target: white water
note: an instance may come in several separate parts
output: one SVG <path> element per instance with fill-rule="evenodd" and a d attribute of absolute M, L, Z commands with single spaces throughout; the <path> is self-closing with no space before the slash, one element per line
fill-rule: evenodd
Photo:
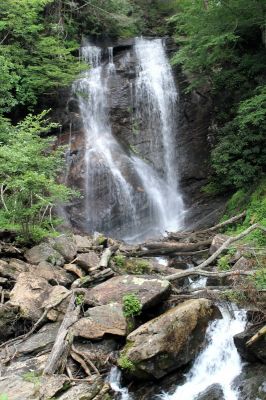
<path fill-rule="evenodd" d="M 223 319 L 217 320 L 211 323 L 207 331 L 207 337 L 208 343 L 206 347 L 197 358 L 192 368 L 186 377 L 186 381 L 184 385 L 177 387 L 175 393 L 171 395 L 163 394 L 159 397 L 163 400 L 195 400 L 198 394 L 202 392 L 213 384 L 220 384 L 223 390 L 225 400 L 240 400 L 236 391 L 232 389 L 231 385 L 235 377 L 239 375 L 241 371 L 241 360 L 233 341 L 233 336 L 244 330 L 246 322 L 245 313 L 241 311 L 234 311 L 234 320 L 227 309 L 221 309 Z"/>
<path fill-rule="evenodd" d="M 107 380 L 109 383 L 111 387 L 114 392 L 120 395 L 120 400 L 132 400 L 132 399 L 128 392 L 128 389 L 121 386 L 121 371 L 116 367 L 112 367 L 112 368 L 109 375 Z"/>
<path fill-rule="evenodd" d="M 124 150 L 112 133 L 109 119 L 108 96 L 108 87 L 109 81 L 116 73 L 112 48 L 108 47 L 108 62 L 103 61 L 102 49 L 89 45 L 82 47 L 80 56 L 91 65 L 91 69 L 74 84 L 74 90 L 77 95 L 85 132 L 85 151 L 84 184 L 86 219 L 84 223 L 84 229 L 91 231 L 102 231 L 108 234 L 112 234 L 129 242 L 136 242 L 148 237 L 159 236 L 167 230 L 176 230 L 181 227 L 183 218 L 183 203 L 178 188 L 177 168 L 174 149 L 176 148 L 176 124 L 172 121 L 176 120 L 177 95 L 169 63 L 165 55 L 162 41 L 137 39 L 135 48 L 139 66 L 139 75 L 136 86 L 136 101 L 139 105 L 144 98 L 148 109 L 147 122 L 149 128 L 153 130 L 153 121 L 157 121 L 157 128 L 153 133 L 154 141 L 159 144 L 163 159 L 164 176 L 158 173 L 154 165 L 150 165 L 134 154 L 130 154 Z M 134 97 L 134 90 L 130 89 Z"/>

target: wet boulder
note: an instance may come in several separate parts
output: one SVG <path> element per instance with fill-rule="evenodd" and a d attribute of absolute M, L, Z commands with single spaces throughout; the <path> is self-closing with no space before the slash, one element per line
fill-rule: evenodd
<path fill-rule="evenodd" d="M 88 339 L 101 339 L 106 334 L 110 334 L 118 336 L 126 336 L 127 330 L 127 323 L 126 319 L 123 314 L 122 305 L 118 303 L 109 303 L 111 304 L 95 307 L 90 309 L 85 313 L 86 317 L 81 319 L 74 324 L 72 328 L 72 332 L 75 337 L 80 337 Z"/>
<path fill-rule="evenodd" d="M 234 342 L 237 349 L 241 356 L 248 361 L 253 362 L 259 361 L 266 364 L 266 341 L 265 336 L 261 336 L 259 339 L 249 346 L 246 346 L 246 343 L 251 337 L 257 333 L 260 328 L 264 325 L 262 323 L 261 326 L 257 325 L 253 327 L 249 327 L 244 331 L 234 336 Z"/>
<path fill-rule="evenodd" d="M 244 366 L 240 375 L 233 380 L 232 386 L 238 393 L 239 399 L 244 400 L 266 400 L 266 365 L 257 363 L 259 364 L 248 364 Z"/>
<path fill-rule="evenodd" d="M 196 398 L 196 400 L 225 400 L 222 387 L 218 384 L 214 384 L 208 387 L 208 388 L 199 394 Z"/>
<path fill-rule="evenodd" d="M 137 377 L 154 377 L 158 379 L 193 360 L 201 349 L 204 341 L 207 326 L 210 319 L 214 317 L 217 310 L 212 304 L 212 302 L 206 299 L 196 299 L 187 301 L 183 303 L 141 326 L 130 334 L 127 338 L 127 343 L 121 354 L 119 361 L 121 367 L 130 366 L 130 372 Z"/>
<path fill-rule="evenodd" d="M 10 304 L 19 307 L 20 314 L 23 318 L 31 320 L 35 322 L 40 318 L 43 312 L 41 307 L 43 302 L 47 298 L 52 287 L 47 281 L 46 279 L 37 276 L 27 272 L 26 273 L 22 273 L 18 276 L 17 281 L 14 287 L 10 293 Z"/>
<path fill-rule="evenodd" d="M 112 278 L 105 282 L 91 289 L 86 296 L 86 301 L 102 305 L 108 304 L 111 302 L 115 302 L 122 303 L 124 295 L 130 294 L 135 294 L 138 298 L 142 305 L 143 310 L 156 305 L 169 296 L 170 289 L 170 285 L 169 281 L 154 278 L 146 276 L 125 275 Z"/>

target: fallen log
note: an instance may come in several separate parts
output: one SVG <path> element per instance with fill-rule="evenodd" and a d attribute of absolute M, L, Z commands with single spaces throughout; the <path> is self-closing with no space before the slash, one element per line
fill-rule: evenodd
<path fill-rule="evenodd" d="M 266 335 L 266 325 L 264 325 L 261 329 L 246 342 L 246 346 L 248 347 L 255 343 L 257 341 L 263 336 Z"/>
<path fill-rule="evenodd" d="M 195 243 L 182 243 L 184 242 L 178 243 L 174 242 L 170 243 L 166 242 L 156 242 L 145 244 L 146 249 L 133 249 L 129 251 L 125 250 L 119 250 L 127 256 L 135 257 L 150 256 L 158 256 L 182 252 L 182 254 L 187 255 L 191 255 L 192 252 L 198 251 L 207 250 L 211 243 L 210 239 Z"/>
<path fill-rule="evenodd" d="M 244 231 L 238 235 L 233 237 L 231 237 L 224 242 L 221 247 L 206 260 L 192 270 L 190 270 L 190 274 L 194 271 L 201 271 L 201 276 L 202 274 L 202 269 L 209 265 L 215 260 L 217 259 L 219 255 L 233 243 L 240 240 L 256 229 L 259 229 L 266 233 L 266 228 L 257 223 L 252 225 Z M 169 280 L 179 279 L 179 273 L 178 273 L 171 276 L 171 275 L 165 278 Z M 244 271 L 241 271 L 242 276 Z M 236 272 L 238 271 L 233 271 Z M 228 273 L 231 274 L 233 273 Z"/>
<path fill-rule="evenodd" d="M 69 334 L 69 330 L 74 323 L 78 320 L 80 312 L 81 305 L 76 305 L 76 299 L 75 294 L 72 294 L 69 303 L 66 313 L 60 327 L 54 344 L 51 352 L 46 363 L 43 373 L 45 375 L 51 375 L 57 372 L 63 373 L 67 362 L 67 357 L 70 351 L 73 339 Z"/>
<path fill-rule="evenodd" d="M 208 228 L 204 230 L 199 231 L 199 232 L 204 233 L 212 232 L 231 224 L 235 223 L 235 222 L 240 220 L 244 218 L 246 215 L 246 211 L 243 211 L 242 213 L 232 217 L 229 219 L 212 227 Z"/>
<path fill-rule="evenodd" d="M 177 280 L 180 279 L 191 276 L 200 276 L 213 277 L 222 278 L 230 276 L 241 276 L 239 275 L 248 276 L 253 275 L 257 272 L 255 270 L 253 271 L 246 271 L 238 270 L 226 272 L 211 272 L 203 270 L 198 270 L 197 267 L 196 268 L 182 272 L 179 272 L 175 274 L 166 276 L 164 277 L 163 278 L 169 281 Z"/>

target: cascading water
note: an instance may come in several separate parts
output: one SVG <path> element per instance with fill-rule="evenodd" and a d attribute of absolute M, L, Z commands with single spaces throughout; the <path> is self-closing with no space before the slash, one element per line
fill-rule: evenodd
<path fill-rule="evenodd" d="M 133 400 L 131 396 L 130 396 L 127 388 L 123 388 L 121 384 L 121 378 L 122 374 L 120 370 L 116 367 L 112 367 L 107 380 L 109 383 L 111 387 L 114 392 L 120 395 L 120 400 Z"/>
<path fill-rule="evenodd" d="M 108 100 L 108 87 L 109 81 L 116 73 L 112 48 L 108 47 L 108 62 L 104 60 L 102 51 L 99 47 L 88 45 L 81 48 L 81 57 L 91 65 L 91 69 L 74 84 L 74 91 L 78 97 L 80 110 L 85 132 L 85 191 L 85 219 L 84 228 L 89 231 L 101 231 L 123 239 L 127 241 L 140 241 L 146 238 L 163 234 L 165 230 L 178 229 L 182 226 L 183 208 L 183 203 L 178 187 L 176 148 L 176 123 L 177 93 L 169 64 L 164 51 L 162 40 L 152 40 L 136 39 L 135 50 L 138 62 L 138 74 L 135 91 L 131 86 L 130 90 L 136 104 L 137 110 L 136 117 L 146 122 L 148 129 L 153 131 L 153 139 L 151 143 L 153 158 L 152 162 L 148 163 L 122 147 L 112 133 L 109 117 Z M 160 173 L 156 168 L 159 164 L 159 158 L 163 164 Z"/>
<path fill-rule="evenodd" d="M 177 388 L 174 394 L 170 395 L 164 394 L 159 397 L 163 400 L 196 400 L 198 395 L 213 384 L 220 384 L 223 391 L 225 400 L 239 400 L 237 393 L 231 386 L 233 379 L 241 373 L 241 360 L 233 341 L 233 336 L 244 330 L 246 322 L 245 312 L 241 311 L 234 311 L 234 319 L 226 308 L 221 308 L 223 318 L 215 321 L 211 323 L 208 329 L 206 338 L 208 342 L 206 347 L 197 358 L 191 370 L 187 375 L 185 384 Z"/>

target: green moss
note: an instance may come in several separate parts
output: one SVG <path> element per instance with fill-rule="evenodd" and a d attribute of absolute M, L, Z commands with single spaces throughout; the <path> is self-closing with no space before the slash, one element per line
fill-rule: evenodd
<path fill-rule="evenodd" d="M 123 354 L 122 354 L 118 360 L 118 363 L 119 367 L 125 370 L 132 372 L 135 370 L 135 367 L 132 361 L 129 360 L 128 357 Z"/>
<path fill-rule="evenodd" d="M 40 377 L 38 373 L 34 371 L 30 371 L 28 372 L 27 372 L 22 375 L 22 379 L 27 382 L 33 383 L 35 387 L 40 385 Z"/>

